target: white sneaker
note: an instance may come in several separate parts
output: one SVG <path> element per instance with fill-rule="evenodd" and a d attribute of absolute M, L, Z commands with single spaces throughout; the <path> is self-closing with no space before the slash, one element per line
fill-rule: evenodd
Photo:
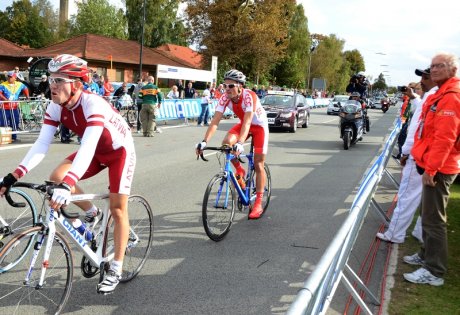
<path fill-rule="evenodd" d="M 160 133 L 161 135 L 162 131 L 161 128 L 157 128 L 155 131 L 156 133 Z"/>
<path fill-rule="evenodd" d="M 386 237 L 384 233 L 380 233 L 380 232 L 376 234 L 376 237 L 381 240 L 387 242 L 391 242 L 391 240 Z"/>
<path fill-rule="evenodd" d="M 95 216 L 94 216 L 90 214 L 86 214 L 84 219 L 88 228 L 92 231 L 94 230 L 94 228 L 97 224 L 99 222 L 102 220 L 102 214 L 101 216 L 102 211 L 98 208 L 97 207 L 97 212 Z"/>
<path fill-rule="evenodd" d="M 419 265 L 423 266 L 424 264 L 424 260 L 422 260 L 418 254 L 419 253 L 416 253 L 410 256 L 404 256 L 403 259 L 404 262 L 411 265 Z"/>
<path fill-rule="evenodd" d="M 403 275 L 406 280 L 413 283 L 420 284 L 429 284 L 433 286 L 442 286 L 444 283 L 444 279 L 442 278 L 437 277 L 433 275 L 426 269 L 422 267 L 411 273 L 404 273 Z"/>
<path fill-rule="evenodd" d="M 113 293 L 113 292 L 120 281 L 121 277 L 122 276 L 113 270 L 111 268 L 104 276 L 104 278 L 102 282 L 98 284 L 97 288 L 97 292 L 103 294 L 108 294 Z"/>

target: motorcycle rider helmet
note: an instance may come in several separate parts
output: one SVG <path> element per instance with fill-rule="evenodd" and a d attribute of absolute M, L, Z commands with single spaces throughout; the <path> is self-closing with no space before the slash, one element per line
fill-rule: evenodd
<path fill-rule="evenodd" d="M 360 77 L 365 77 L 365 73 L 363 71 L 359 71 L 361 72 L 358 72 L 357 76 Z"/>
<path fill-rule="evenodd" d="M 60 74 L 67 75 L 71 77 L 79 78 L 84 82 L 89 82 L 89 70 L 87 66 L 87 62 L 84 60 L 75 56 L 68 54 L 61 54 L 54 58 L 49 62 L 48 67 L 50 74 Z"/>
<path fill-rule="evenodd" d="M 356 97 L 360 98 L 361 96 L 359 92 L 353 92 L 351 95 L 351 97 Z"/>
<path fill-rule="evenodd" d="M 242 72 L 235 69 L 231 69 L 224 74 L 224 80 L 232 80 L 242 84 L 245 84 L 246 80 L 246 77 Z"/>

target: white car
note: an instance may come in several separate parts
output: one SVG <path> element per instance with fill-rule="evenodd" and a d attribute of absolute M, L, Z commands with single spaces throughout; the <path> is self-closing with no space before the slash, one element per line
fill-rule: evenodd
<path fill-rule="evenodd" d="M 349 100 L 349 96 L 347 95 L 336 95 L 332 100 L 330 104 L 328 105 L 327 110 L 327 114 L 330 115 L 334 114 L 338 115 L 339 113 L 341 104 L 342 104 Z"/>

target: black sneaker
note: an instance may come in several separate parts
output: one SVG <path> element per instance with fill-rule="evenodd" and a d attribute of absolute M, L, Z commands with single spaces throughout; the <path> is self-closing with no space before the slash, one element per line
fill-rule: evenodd
<path fill-rule="evenodd" d="M 98 284 L 97 288 L 97 292 L 101 294 L 109 294 L 113 293 L 113 292 L 118 284 L 119 284 L 121 277 L 118 273 L 113 270 L 110 269 L 104 276 L 104 278 L 102 282 Z"/>

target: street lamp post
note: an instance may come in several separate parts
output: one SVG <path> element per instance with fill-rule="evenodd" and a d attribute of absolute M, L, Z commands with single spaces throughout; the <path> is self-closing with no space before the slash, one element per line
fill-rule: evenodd
<path fill-rule="evenodd" d="M 309 61 L 307 79 L 307 91 L 309 90 L 310 84 L 310 80 L 311 62 L 311 57 L 313 53 L 316 49 L 318 47 L 319 43 L 318 39 L 314 38 L 313 37 L 310 49 L 309 57 Z"/>
<path fill-rule="evenodd" d="M 139 71 L 139 77 L 142 81 L 142 60 L 143 54 L 144 36 L 144 30 L 145 20 L 146 4 L 146 0 L 143 0 L 143 14 L 141 28 L 141 41 L 140 52 Z"/>

